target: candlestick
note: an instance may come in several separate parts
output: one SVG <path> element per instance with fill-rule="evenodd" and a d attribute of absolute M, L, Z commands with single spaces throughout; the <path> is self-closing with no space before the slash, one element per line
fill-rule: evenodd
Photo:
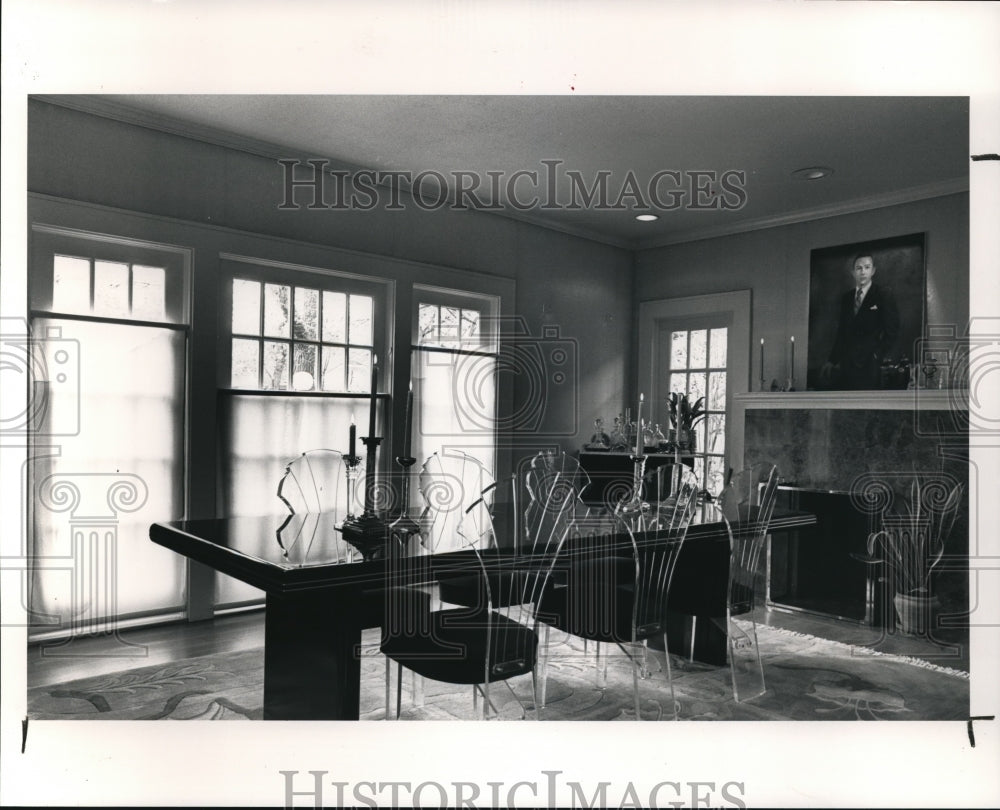
<path fill-rule="evenodd" d="M 761 391 L 763 391 L 765 383 L 764 370 L 764 340 L 762 337 L 760 340 L 760 383 Z"/>
<path fill-rule="evenodd" d="M 636 456 L 642 456 L 643 452 L 642 423 L 642 408 L 644 400 L 644 394 L 640 393 L 637 415 L 636 442 L 635 453 Z"/>
<path fill-rule="evenodd" d="M 371 391 L 369 420 L 368 437 L 375 437 L 376 425 L 377 391 L 378 360 L 377 355 L 373 355 L 371 374 Z"/>
<path fill-rule="evenodd" d="M 790 357 L 789 380 L 789 390 L 792 390 L 794 384 L 795 362 L 795 336 L 790 336 Z"/>
<path fill-rule="evenodd" d="M 411 418 L 413 398 L 412 381 L 410 381 L 406 401 L 404 425 L 404 442 L 403 457 L 409 458 L 411 454 Z"/>
<path fill-rule="evenodd" d="M 352 457 L 356 456 L 356 427 L 353 415 L 352 416 L 349 431 L 349 455 Z"/>

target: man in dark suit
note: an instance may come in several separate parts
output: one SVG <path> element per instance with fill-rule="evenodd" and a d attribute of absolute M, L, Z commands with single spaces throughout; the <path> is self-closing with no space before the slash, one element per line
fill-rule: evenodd
<path fill-rule="evenodd" d="M 898 335 L 900 321 L 896 303 L 887 289 L 872 282 L 876 269 L 872 255 L 863 254 L 856 257 L 852 265 L 854 287 L 841 298 L 838 313 L 837 335 L 823 374 L 829 374 L 836 387 L 846 390 L 877 389 L 881 387 L 881 362 L 892 351 Z"/>

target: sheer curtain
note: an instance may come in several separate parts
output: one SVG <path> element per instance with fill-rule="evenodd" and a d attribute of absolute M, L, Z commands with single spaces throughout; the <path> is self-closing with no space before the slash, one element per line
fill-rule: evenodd
<path fill-rule="evenodd" d="M 32 322 L 33 334 L 45 358 L 38 372 L 43 400 L 32 466 L 32 553 L 37 562 L 32 573 L 29 606 L 36 630 L 66 629 L 93 630 L 106 619 L 183 610 L 186 566 L 182 557 L 149 541 L 150 523 L 181 518 L 184 512 L 184 364 L 186 336 L 183 330 L 37 316 Z"/>
<path fill-rule="evenodd" d="M 370 399 L 367 395 L 362 397 L 334 397 L 262 395 L 230 392 L 224 395 L 220 406 L 223 428 L 222 442 L 221 513 L 228 516 L 280 515 L 288 511 L 276 494 L 279 481 L 288 462 L 307 450 L 326 448 L 348 452 L 350 423 L 353 416 L 357 425 L 357 453 L 363 457 L 365 449 L 360 437 L 367 433 Z M 224 575 L 217 575 L 216 605 L 220 607 L 263 598 L 262 592 Z M 377 424 L 381 424 L 381 405 Z"/>

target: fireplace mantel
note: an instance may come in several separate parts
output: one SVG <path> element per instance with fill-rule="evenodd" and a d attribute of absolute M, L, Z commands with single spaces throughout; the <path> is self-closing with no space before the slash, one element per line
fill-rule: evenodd
<path fill-rule="evenodd" d="M 746 409 L 816 409 L 839 410 L 966 410 L 968 406 L 968 391 L 964 389 L 945 390 L 842 391 L 757 392 L 734 394 L 734 403 Z"/>

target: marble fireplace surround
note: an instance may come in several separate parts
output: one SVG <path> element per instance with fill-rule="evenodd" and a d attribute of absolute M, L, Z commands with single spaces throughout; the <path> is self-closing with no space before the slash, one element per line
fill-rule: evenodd
<path fill-rule="evenodd" d="M 930 471 L 946 470 L 965 483 L 968 479 L 968 413 L 966 392 L 957 390 L 933 391 L 811 392 L 767 392 L 735 395 L 735 405 L 744 412 L 743 462 L 771 461 L 777 465 L 782 480 L 805 488 L 847 492 L 856 478 L 863 473 Z"/>

